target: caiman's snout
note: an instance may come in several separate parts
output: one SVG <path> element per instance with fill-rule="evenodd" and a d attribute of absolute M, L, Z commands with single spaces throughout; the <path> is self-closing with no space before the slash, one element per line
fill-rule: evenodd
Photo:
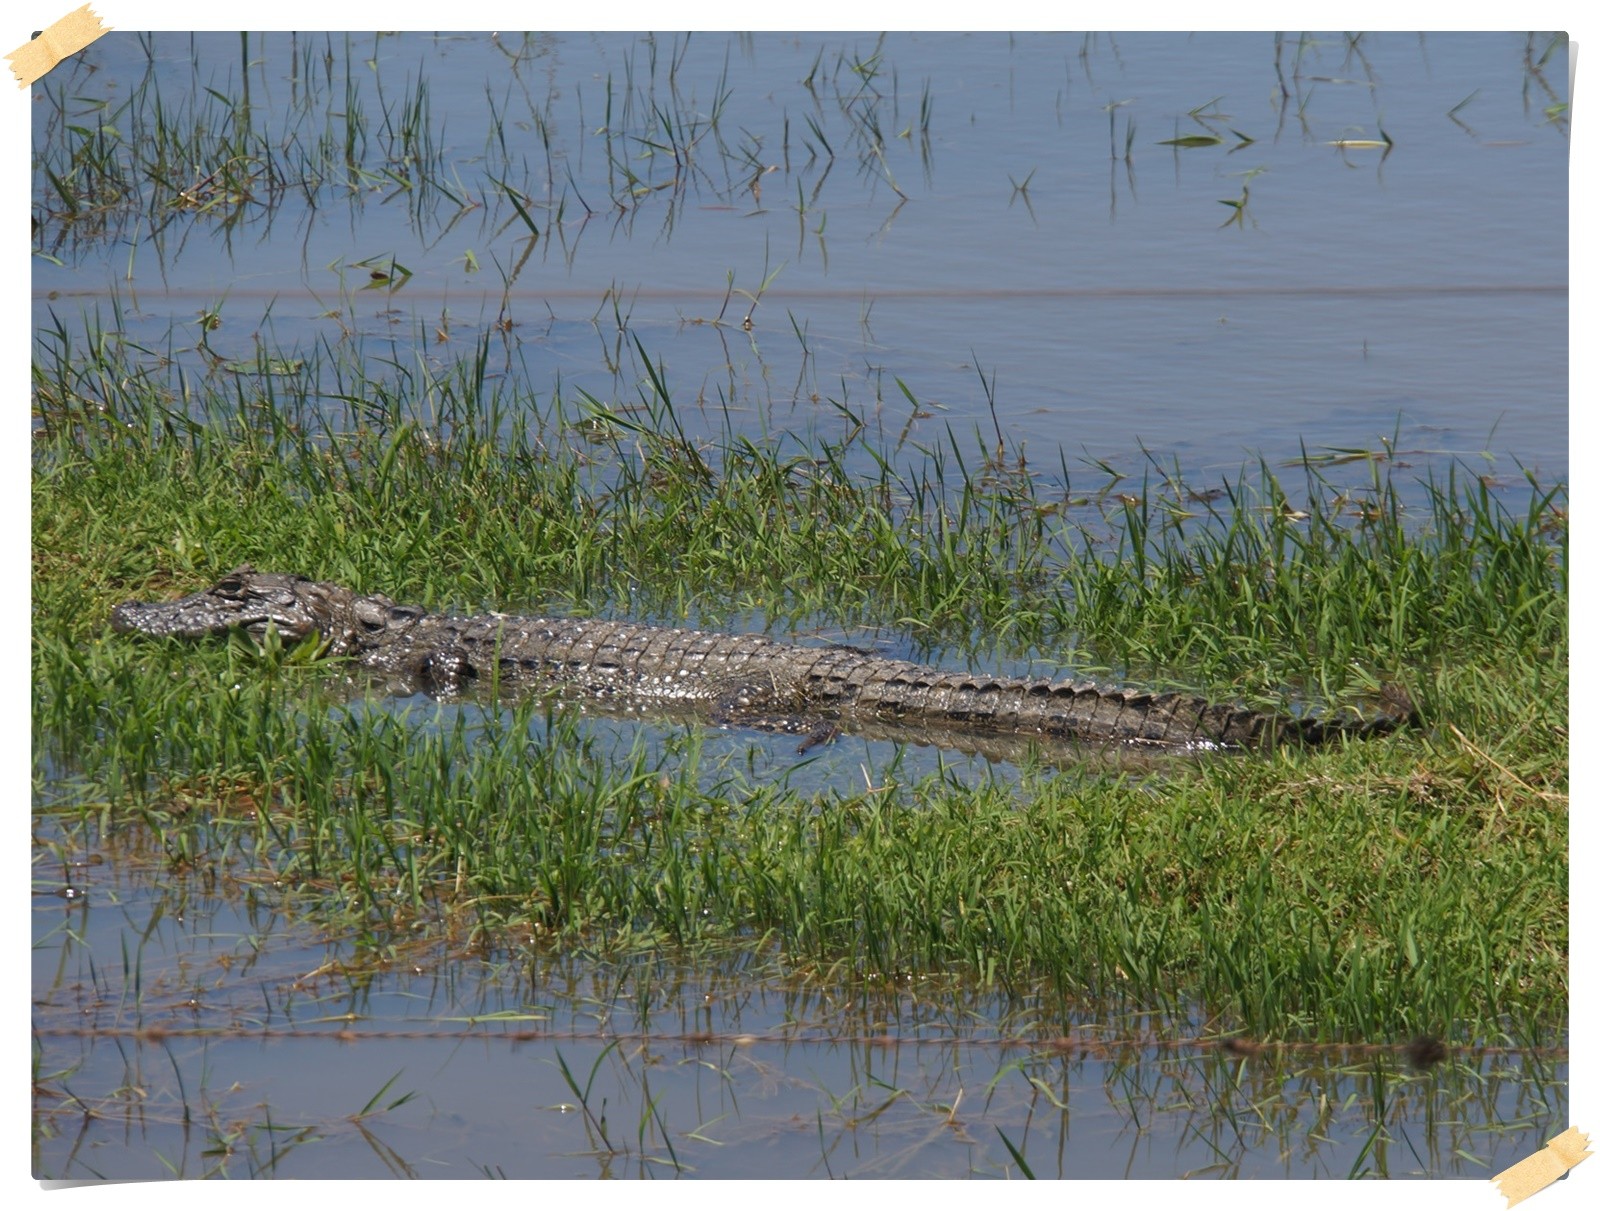
<path fill-rule="evenodd" d="M 111 615 L 111 624 L 114 631 L 120 633 L 148 633 L 153 620 L 149 605 L 135 601 L 127 601 L 114 608 Z"/>
<path fill-rule="evenodd" d="M 298 640 L 317 630 L 317 621 L 301 601 L 296 588 L 305 578 L 257 573 L 246 564 L 232 571 L 207 590 L 172 602 L 126 601 L 112 610 L 111 625 L 116 632 L 191 639 L 202 638 L 240 627 L 260 639 L 271 624 L 285 639 Z"/>

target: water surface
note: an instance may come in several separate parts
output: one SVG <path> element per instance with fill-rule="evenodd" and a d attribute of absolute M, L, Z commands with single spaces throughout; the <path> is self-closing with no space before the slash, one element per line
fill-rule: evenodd
<path fill-rule="evenodd" d="M 35 320 L 117 322 L 174 373 L 205 377 L 267 353 L 286 362 L 353 348 L 379 378 L 400 381 L 461 356 L 496 328 L 495 366 L 530 394 L 637 404 L 638 339 L 664 366 L 676 403 L 704 405 L 708 433 L 721 433 L 726 409 L 750 433 L 835 421 L 831 399 L 923 440 L 996 427 L 1043 466 L 1141 468 L 1145 449 L 1214 478 L 1259 452 L 1275 463 L 1324 447 L 1377 449 L 1390 437 L 1422 468 L 1462 457 L 1515 476 L 1513 460 L 1551 480 L 1566 477 L 1566 191 L 1565 50 L 1528 35 L 890 35 L 283 35 L 102 38 L 34 104 L 35 145 L 62 169 L 67 126 L 101 120 L 127 140 L 139 125 L 133 112 L 89 109 L 88 97 L 145 108 L 151 97 L 204 125 L 236 118 L 205 90 L 247 101 L 277 159 L 251 166 L 249 197 L 220 194 L 213 164 L 177 164 L 142 203 L 148 218 L 47 224 L 36 238 Z M 916 421 L 898 379 L 929 415 Z"/>

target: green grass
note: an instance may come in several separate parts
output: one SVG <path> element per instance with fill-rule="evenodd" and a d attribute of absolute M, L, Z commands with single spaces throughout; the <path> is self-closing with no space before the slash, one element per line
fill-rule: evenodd
<path fill-rule="evenodd" d="M 1560 486 L 1504 492 L 1453 477 L 1427 485 L 1411 511 L 1381 451 L 1363 487 L 1334 489 L 1309 457 L 1287 483 L 1263 465 L 1199 494 L 1174 467 L 1088 492 L 977 449 L 886 450 L 842 403 L 832 432 L 691 438 L 646 350 L 638 404 L 518 398 L 484 374 L 488 348 L 427 378 L 406 370 L 383 382 L 323 351 L 296 371 L 174 387 L 107 334 L 56 329 L 40 347 L 33 511 L 35 802 L 89 833 L 139 822 L 179 871 L 268 871 L 332 930 L 357 936 L 375 961 L 423 941 L 453 952 L 577 947 L 616 955 L 665 946 L 689 955 L 776 944 L 792 963 L 851 979 L 942 971 L 1017 992 L 1045 986 L 1072 1003 L 1206 1016 L 1254 1034 L 1320 1038 L 1550 1041 L 1564 1029 L 1566 1006 L 1566 527 Z M 347 703 L 351 692 L 305 652 L 133 641 L 107 633 L 108 609 L 122 598 L 191 591 L 241 561 L 343 581 L 431 606 L 598 610 L 675 620 L 685 615 L 893 625 L 918 642 L 1027 651 L 1260 701 L 1342 701 L 1398 678 L 1422 706 L 1424 727 L 1366 743 L 1172 767 L 1139 777 L 1086 770 L 1003 779 L 887 778 L 871 793 L 756 785 L 736 762 L 708 758 L 692 730 L 617 752 L 536 702 L 505 711 Z M 311 385 L 333 379 L 346 408 L 318 403 Z"/>

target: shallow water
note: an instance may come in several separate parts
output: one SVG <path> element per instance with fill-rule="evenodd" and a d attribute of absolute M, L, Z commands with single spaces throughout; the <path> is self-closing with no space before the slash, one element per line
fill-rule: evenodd
<path fill-rule="evenodd" d="M 660 365 L 692 439 L 837 431 L 851 414 L 909 452 L 947 438 L 999 444 L 1075 484 L 1177 463 L 1199 488 L 1260 456 L 1276 467 L 1309 452 L 1376 452 L 1428 475 L 1459 461 L 1517 491 L 1519 464 L 1549 483 L 1567 478 L 1567 191 L 1566 50 L 1523 35 L 1196 36 L 812 35 L 113 35 L 36 86 L 34 316 L 43 351 L 106 330 L 128 366 L 174 386 L 291 393 L 352 424 L 378 405 L 350 397 L 349 374 L 424 398 L 428 380 L 485 350 L 489 377 L 539 409 L 636 408 L 646 355 Z M 1021 989 L 1008 997 L 939 979 L 882 991 L 840 974 L 787 972 L 773 955 L 617 966 L 586 955 L 375 962 L 360 940 L 318 938 L 284 888 L 175 879 L 130 836 L 85 844 L 78 870 L 53 865 L 54 823 L 36 816 L 34 1171 L 40 1176 L 1019 1176 L 1344 1176 L 1351 1173 L 1484 1177 L 1533 1150 L 1565 1120 L 1565 1058 L 1474 1053 L 1417 1071 L 1392 1040 L 1372 1052 L 1229 1052 L 1197 1022 L 1149 1024 Z M 277 164 L 170 163 L 134 209 L 65 220 L 43 166 L 63 175 L 70 125 L 129 140 L 155 90 L 168 110 L 216 133 L 235 112 L 271 129 Z M 803 785 L 873 776 L 902 757 L 886 742 L 843 742 L 796 771 L 784 739 L 723 732 L 718 756 Z M 46 760 L 35 809 L 71 794 Z M 231 195 L 216 182 L 230 170 L 254 187 Z M 1362 461 L 1327 471 L 1366 481 Z M 915 750 L 913 774 L 944 758 Z M 1198 134 L 1213 146 L 1162 146 Z"/>
<path fill-rule="evenodd" d="M 1020 1177 L 1085 1177 L 1486 1176 L 1536 1148 L 1565 1121 L 1566 1056 L 1472 1051 L 1420 1069 L 1401 1046 L 1256 1051 L 1246 1039 L 1229 1047 L 1199 1020 L 1163 1023 L 1090 1005 L 1064 1006 L 1040 990 L 986 993 L 938 976 L 884 983 L 788 969 L 764 951 L 688 962 L 664 955 L 619 964 L 584 955 L 435 959 L 389 947 L 385 961 L 354 939 L 324 939 L 295 917 L 292 891 L 246 881 L 207 888 L 172 874 L 128 829 L 82 846 L 67 871 L 36 860 L 34 931 L 34 1173 L 52 1179 L 221 1175 L 299 1177 Z"/>

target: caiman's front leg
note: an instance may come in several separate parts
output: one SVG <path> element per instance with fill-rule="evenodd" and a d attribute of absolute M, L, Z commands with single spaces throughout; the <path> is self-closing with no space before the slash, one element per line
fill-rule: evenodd
<path fill-rule="evenodd" d="M 456 644 L 445 644 L 426 651 L 417 658 L 414 665 L 416 682 L 423 691 L 436 698 L 450 698 L 460 696 L 464 691 L 467 682 L 480 679 L 479 671 L 464 648 Z"/>
<path fill-rule="evenodd" d="M 787 692 L 769 680 L 742 685 L 717 699 L 710 712 L 710 721 L 717 726 L 727 726 L 804 736 L 796 751 L 801 755 L 822 744 L 830 743 L 841 734 L 834 722 L 818 715 L 814 708 L 797 689 Z"/>

